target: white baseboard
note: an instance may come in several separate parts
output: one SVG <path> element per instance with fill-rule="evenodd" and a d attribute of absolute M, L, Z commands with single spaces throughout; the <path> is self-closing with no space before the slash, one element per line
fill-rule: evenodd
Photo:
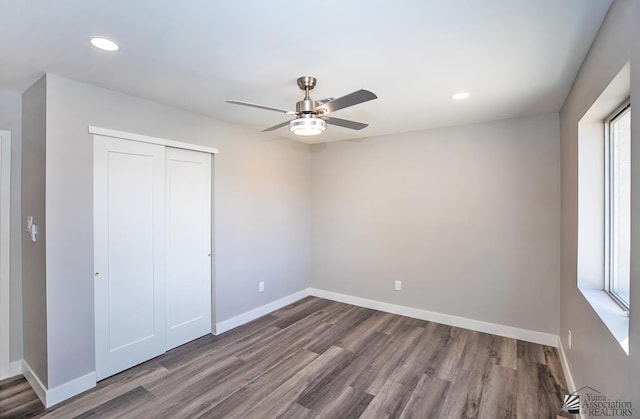
<path fill-rule="evenodd" d="M 59 403 L 85 391 L 95 387 L 97 382 L 95 370 L 85 375 L 46 391 L 46 403 L 45 405 L 47 408 Z"/>
<path fill-rule="evenodd" d="M 382 302 L 333 292 L 310 288 L 308 293 L 313 296 L 386 312 L 429 321 L 496 335 L 556 347 L 558 346 L 558 336 L 552 334 L 524 329 L 456 316 Z"/>
<path fill-rule="evenodd" d="M 559 353 L 560 361 L 567 384 L 569 392 L 576 392 L 577 388 L 571 372 L 568 360 L 566 356 L 566 353 L 563 346 L 562 341 L 559 336 L 558 341 L 558 349 Z M 584 413 L 580 412 L 579 417 L 582 419 L 587 419 Z"/>
<path fill-rule="evenodd" d="M 40 380 L 26 361 L 22 359 L 22 370 L 23 374 L 31 386 L 34 391 L 45 407 L 47 406 L 46 401 L 46 387 Z"/>
<path fill-rule="evenodd" d="M 576 387 L 571 372 L 566 354 L 560 338 L 558 338 L 558 348 L 560 360 L 564 375 L 567 382 L 568 390 L 572 392 L 576 391 Z"/>
<path fill-rule="evenodd" d="M 214 334 L 218 335 L 241 325 L 249 322 L 272 312 L 299 300 L 309 296 L 309 288 L 301 291 L 294 293 L 262 306 L 216 324 Z"/>
<path fill-rule="evenodd" d="M 526 341 L 550 346 L 558 347 L 559 339 L 556 335 L 471 319 L 393 304 L 312 288 L 308 288 L 275 301 L 216 324 L 214 335 L 218 335 L 276 310 L 310 295 L 331 300 L 386 312 L 463 328 L 467 329 Z"/>
<path fill-rule="evenodd" d="M 48 408 L 96 386 L 96 373 L 92 372 L 83 376 L 49 390 L 43 384 L 26 361 L 22 360 L 22 366 L 23 374 L 44 406 Z"/>

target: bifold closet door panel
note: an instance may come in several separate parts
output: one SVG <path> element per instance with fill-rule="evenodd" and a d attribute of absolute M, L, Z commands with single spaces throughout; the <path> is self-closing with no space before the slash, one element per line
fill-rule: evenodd
<path fill-rule="evenodd" d="M 167 350 L 183 344 L 211 332 L 211 154 L 182 149 L 166 148 L 166 275 L 166 288 Z"/>
<path fill-rule="evenodd" d="M 96 369 L 97 380 L 102 379 L 164 353 L 166 348 L 165 291 L 165 146 L 106 137 L 94 136 L 94 235 L 95 295 Z"/>

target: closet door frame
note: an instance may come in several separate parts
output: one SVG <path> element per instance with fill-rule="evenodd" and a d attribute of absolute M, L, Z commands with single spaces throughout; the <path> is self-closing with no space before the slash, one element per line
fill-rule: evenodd
<path fill-rule="evenodd" d="M 94 142 L 96 137 L 109 137 L 123 140 L 127 140 L 160 145 L 173 148 L 203 152 L 211 155 L 211 157 L 218 153 L 218 149 L 194 144 L 160 138 L 125 132 L 93 126 L 89 126 L 89 133 L 93 134 Z M 214 257 L 211 255 L 210 260 L 211 266 L 211 287 L 212 291 L 211 296 L 211 322 L 212 328 L 211 332 L 213 332 L 213 325 L 215 325 L 215 303 L 213 300 L 214 274 L 212 262 Z M 211 163 L 211 187 L 213 187 L 213 160 Z M 213 215 L 213 203 L 211 203 L 211 212 Z M 211 243 L 211 254 L 213 253 L 213 243 Z M 213 198 L 213 189 L 210 194 Z M 211 233 L 211 238 L 213 241 L 213 236 Z M 210 226 L 213 227 L 213 221 Z"/>
<path fill-rule="evenodd" d="M 10 331 L 11 319 L 10 309 L 11 305 L 10 296 L 10 243 L 10 210 L 11 204 L 10 200 L 11 174 L 11 132 L 0 130 L 0 212 L 0 380 L 20 374 L 19 363 L 10 361 L 11 335 Z"/>
<path fill-rule="evenodd" d="M 214 155 L 219 153 L 219 149 L 215 148 L 177 141 L 155 137 L 132 133 L 92 126 L 89 126 L 89 133 L 95 135 L 103 136 L 155 144 L 162 145 L 174 148 L 199 151 Z"/>

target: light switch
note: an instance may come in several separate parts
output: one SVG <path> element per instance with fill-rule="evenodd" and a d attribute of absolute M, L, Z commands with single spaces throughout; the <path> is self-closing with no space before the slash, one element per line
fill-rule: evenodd
<path fill-rule="evenodd" d="M 30 236 L 31 234 L 31 241 L 35 243 L 38 239 L 38 227 L 36 224 L 32 224 L 31 227 Z"/>

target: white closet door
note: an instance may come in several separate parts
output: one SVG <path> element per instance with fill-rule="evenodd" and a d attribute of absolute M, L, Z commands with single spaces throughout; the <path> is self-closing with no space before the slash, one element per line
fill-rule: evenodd
<path fill-rule="evenodd" d="M 166 340 L 164 262 L 165 242 L 164 218 L 165 200 L 165 146 L 105 137 L 94 136 L 94 232 L 95 296 L 96 372 L 98 381 L 165 352 Z"/>
<path fill-rule="evenodd" d="M 176 347 L 211 332 L 211 154 L 181 149 L 166 148 L 166 256 L 167 350 Z"/>

